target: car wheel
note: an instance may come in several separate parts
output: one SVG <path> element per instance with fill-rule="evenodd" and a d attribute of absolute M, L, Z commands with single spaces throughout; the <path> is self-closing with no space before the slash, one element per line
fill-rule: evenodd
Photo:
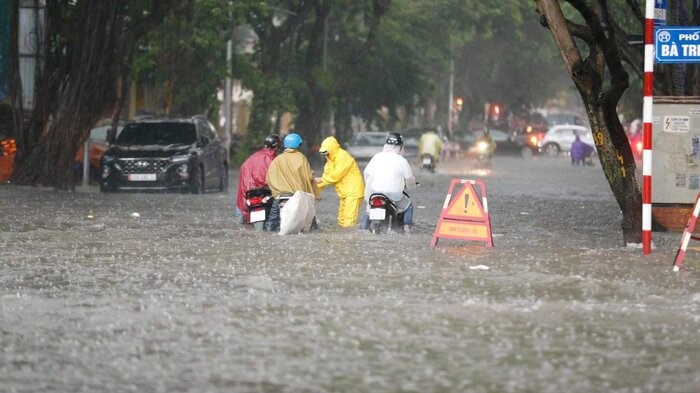
<path fill-rule="evenodd" d="M 544 146 L 543 151 L 547 157 L 555 157 L 559 154 L 560 150 L 559 146 L 554 143 L 549 143 Z"/>
<path fill-rule="evenodd" d="M 522 146 L 520 150 L 521 152 L 522 157 L 528 159 L 532 158 L 533 154 L 533 152 L 531 148 L 527 146 Z"/>
<path fill-rule="evenodd" d="M 199 167 L 194 174 L 191 180 L 191 190 L 193 194 L 199 194 L 203 193 L 204 189 L 204 173 L 203 168 Z"/>
<path fill-rule="evenodd" d="M 219 187 L 219 191 L 222 192 L 226 192 L 228 188 L 228 168 L 226 164 L 227 163 L 222 163 L 220 170 L 219 177 L 219 182 L 220 180 Z"/>
<path fill-rule="evenodd" d="M 100 184 L 99 187 L 100 192 L 103 193 L 107 193 L 112 191 L 112 189 L 105 186 L 106 185 Z"/>

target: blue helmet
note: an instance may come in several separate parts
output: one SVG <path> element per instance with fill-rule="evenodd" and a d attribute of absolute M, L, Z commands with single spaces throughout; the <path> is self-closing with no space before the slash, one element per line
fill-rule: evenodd
<path fill-rule="evenodd" d="M 291 133 L 286 136 L 285 137 L 283 142 L 284 146 L 284 148 L 297 149 L 302 145 L 302 139 L 300 135 L 296 133 Z"/>

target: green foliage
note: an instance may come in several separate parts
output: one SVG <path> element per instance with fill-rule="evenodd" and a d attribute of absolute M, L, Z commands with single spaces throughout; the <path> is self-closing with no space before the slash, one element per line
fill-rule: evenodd
<path fill-rule="evenodd" d="M 275 126 L 279 115 L 286 111 L 297 113 L 301 120 L 316 116 L 324 119 L 332 109 L 341 116 L 358 115 L 371 120 L 379 107 L 386 106 L 393 112 L 399 105 L 408 109 L 432 101 L 446 106 L 449 61 L 454 58 L 456 67 L 455 94 L 467 97 L 467 111 L 483 107 L 484 102 L 496 100 L 512 108 L 542 102 L 557 91 L 572 86 L 562 68 L 553 45 L 537 22 L 533 3 L 514 0 L 494 2 L 486 0 L 393 0 L 381 19 L 376 35 L 370 36 L 371 18 L 379 2 L 371 0 L 356 1 L 334 0 L 314 3 L 298 0 L 258 1 L 192 0 L 190 9 L 173 15 L 144 43 L 148 50 L 137 57 L 134 63 L 134 73 L 163 87 L 172 82 L 174 93 L 172 110 L 191 113 L 217 109 L 215 94 L 227 73 L 243 81 L 244 87 L 252 89 L 255 96 L 250 122 L 250 136 L 246 144 L 248 148 L 255 147 Z M 255 30 L 260 40 L 253 55 L 237 54 L 230 70 L 225 69 L 225 44 L 233 27 L 245 22 Z M 327 31 L 324 37 L 320 27 L 324 14 Z"/>
<path fill-rule="evenodd" d="M 138 79 L 150 81 L 166 89 L 166 101 L 171 99 L 171 114 L 190 115 L 196 113 L 217 114 L 219 103 L 216 96 L 222 80 L 229 74 L 226 62 L 226 43 L 232 35 L 233 28 L 242 20 L 241 13 L 246 11 L 254 1 L 202 0 L 192 0 L 189 6 L 170 14 L 159 27 L 146 37 L 142 46 L 147 49 L 139 53 L 134 60 L 132 72 Z"/>
<path fill-rule="evenodd" d="M 379 34 L 370 54 L 362 66 L 363 73 L 356 76 L 344 100 L 356 106 L 356 110 L 368 119 L 381 104 L 391 108 L 400 105 L 409 108 L 430 99 L 442 105 L 446 104 L 450 57 L 455 59 L 455 95 L 468 97 L 466 111 L 479 112 L 485 102 L 496 101 L 515 109 L 543 102 L 554 95 L 558 90 L 570 88 L 571 82 L 564 71 L 555 48 L 544 29 L 538 25 L 533 3 L 512 0 L 508 1 L 440 0 L 432 1 L 394 0 L 390 9 L 383 19 Z"/>
<path fill-rule="evenodd" d="M 533 4 L 517 2 L 509 4 L 509 14 L 502 8 L 498 14 L 503 19 L 503 23 L 492 22 L 487 34 L 478 34 L 475 38 L 460 47 L 457 64 L 462 67 L 457 73 L 456 88 L 457 94 L 469 97 L 470 110 L 482 111 L 483 103 L 496 101 L 513 110 L 540 104 L 555 96 L 557 91 L 570 88 L 572 84 L 561 63 L 558 52 L 547 32 L 538 24 Z"/>

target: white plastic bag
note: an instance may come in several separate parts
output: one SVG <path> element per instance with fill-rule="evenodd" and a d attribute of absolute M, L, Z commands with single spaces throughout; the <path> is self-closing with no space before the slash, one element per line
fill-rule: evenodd
<path fill-rule="evenodd" d="M 289 199 L 280 211 L 280 235 L 295 234 L 303 231 L 307 233 L 310 229 L 315 216 L 314 195 L 301 191 L 296 191 L 293 196 Z"/>

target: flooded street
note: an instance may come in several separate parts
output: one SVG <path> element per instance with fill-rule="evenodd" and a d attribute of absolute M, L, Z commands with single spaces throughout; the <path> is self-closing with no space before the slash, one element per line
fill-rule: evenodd
<path fill-rule="evenodd" d="M 232 171 L 229 193 L 198 195 L 166 194 L 100 194 L 95 186 L 73 193 L 0 185 L 0 392 L 610 392 L 700 392 L 700 251 L 689 251 L 680 274 L 671 270 L 681 233 L 653 233 L 655 248 L 650 256 L 623 244 L 619 210 L 597 162 L 595 167 L 571 167 L 568 159 L 495 157 L 491 172 L 473 171 L 469 162 L 441 163 L 435 175 L 415 171 L 420 187 L 413 194 L 416 229 L 409 235 L 379 235 L 336 229 L 337 195 L 330 187 L 316 206 L 321 232 L 290 236 L 254 232 L 239 225 L 234 213 L 237 172 Z M 482 243 L 441 240 L 434 249 L 429 244 L 452 178 L 483 179 L 486 185 L 495 248 L 485 248 Z M 469 269 L 477 265 L 488 266 L 488 270 Z"/>

